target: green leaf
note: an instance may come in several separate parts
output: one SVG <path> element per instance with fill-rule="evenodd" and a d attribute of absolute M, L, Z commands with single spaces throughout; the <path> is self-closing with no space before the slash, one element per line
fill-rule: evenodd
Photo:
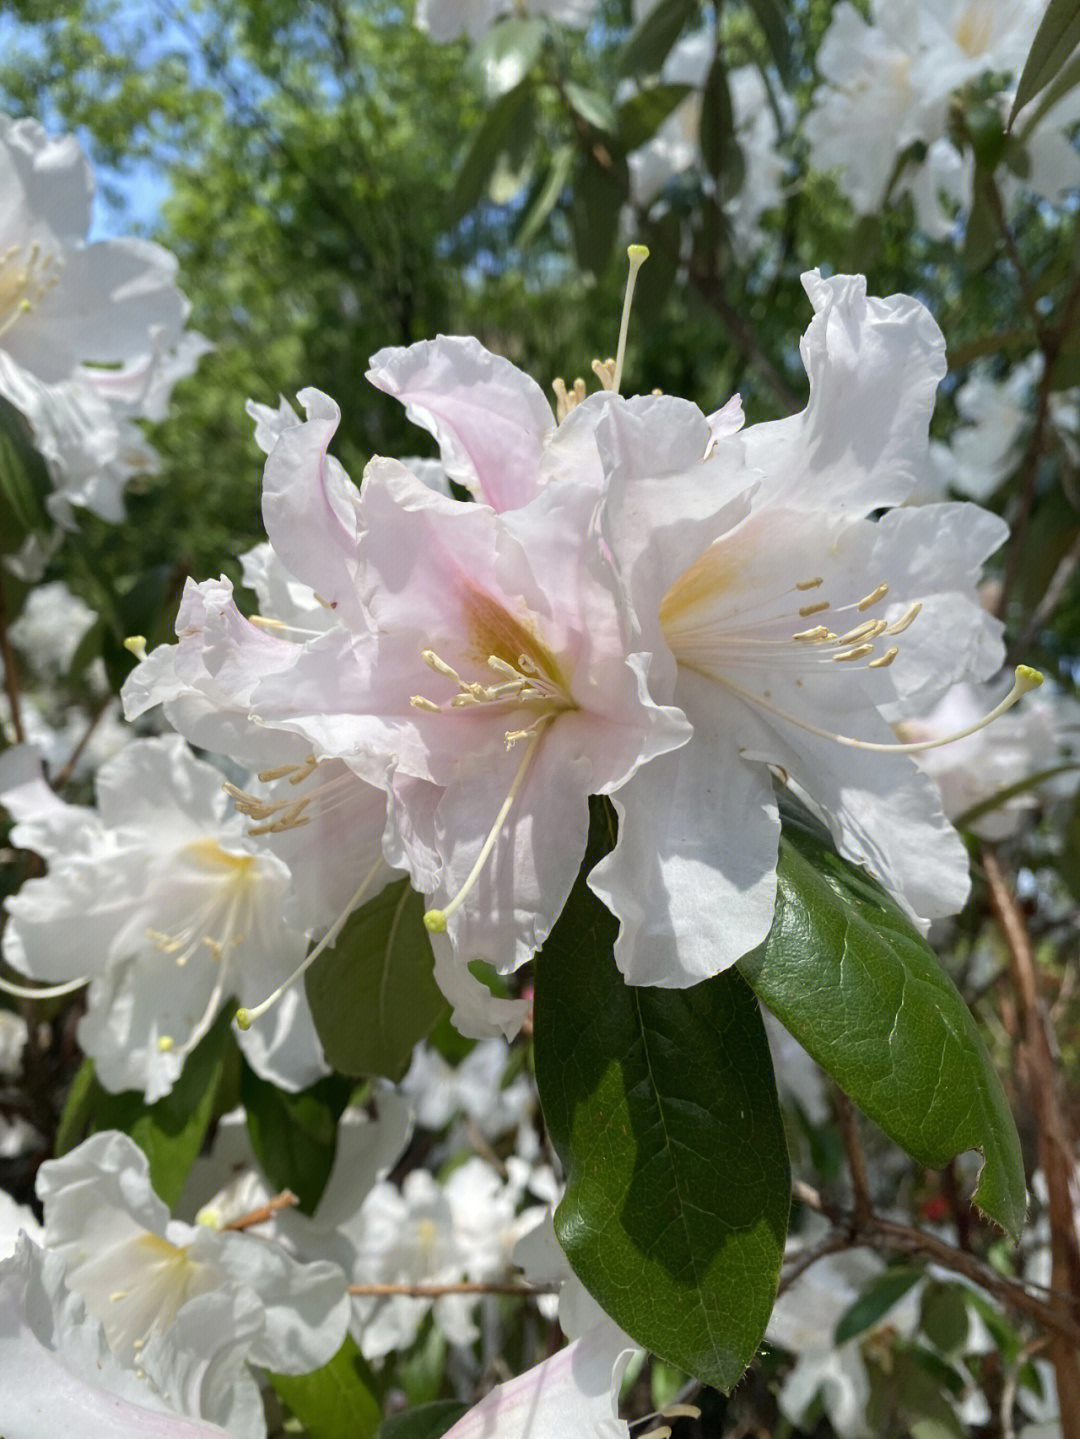
<path fill-rule="evenodd" d="M 643 87 L 618 106 L 616 117 L 616 133 L 624 150 L 629 153 L 648 142 L 674 111 L 693 91 L 689 85 L 663 84 L 652 84 Z"/>
<path fill-rule="evenodd" d="M 980 1148 L 986 1158 L 974 1199 L 985 1213 L 1016 1238 L 1023 1224 L 1027 1198 L 1020 1144 L 1008 1103 L 969 1010 L 931 949 L 893 900 L 862 870 L 839 858 L 822 826 L 785 795 L 776 914 L 767 942 L 742 960 L 739 967 L 764 1003 L 870 1118 L 920 1163 L 938 1169 L 966 1149 Z"/>
<path fill-rule="evenodd" d="M 298 1093 L 287 1093 L 259 1077 L 245 1063 L 241 1076 L 241 1095 L 253 1148 L 263 1171 L 276 1189 L 294 1191 L 304 1213 L 312 1213 L 328 1180 L 336 1152 L 337 1122 L 350 1097 L 352 1082 L 337 1076 L 329 1077 Z"/>
<path fill-rule="evenodd" d="M 144 1151 L 149 1159 L 151 1183 L 157 1194 L 171 1208 L 176 1204 L 214 1116 L 217 1093 L 225 1068 L 228 1049 L 232 1046 L 230 1010 L 225 1009 L 188 1057 L 182 1072 L 170 1093 L 149 1107 L 141 1094 L 133 1091 L 111 1094 L 100 1087 L 94 1111 L 93 1130 L 118 1129 L 128 1134 Z"/>
<path fill-rule="evenodd" d="M 45 508 L 45 500 L 53 488 L 45 460 L 34 446 L 30 426 L 20 411 L 5 398 L 0 395 L 0 494 L 8 514 L 0 540 L 0 550 L 8 554 L 18 549 L 27 531 L 51 529 L 52 522 Z"/>
<path fill-rule="evenodd" d="M 894 1266 L 881 1275 L 850 1305 L 837 1322 L 834 1333 L 834 1343 L 839 1346 L 876 1325 L 922 1278 L 922 1271 L 908 1266 Z"/>
<path fill-rule="evenodd" d="M 576 156 L 574 145 L 566 144 L 555 149 L 534 186 L 524 208 L 514 235 L 515 244 L 524 247 L 531 242 L 557 203 L 569 180 Z"/>
<path fill-rule="evenodd" d="M 698 0 L 664 0 L 664 3 L 655 5 L 625 41 L 617 57 L 617 70 L 623 77 L 657 73 L 690 19 L 698 13 Z"/>
<path fill-rule="evenodd" d="M 538 18 L 520 18 L 511 16 L 503 19 L 489 28 L 477 43 L 470 57 L 470 67 L 477 71 L 485 95 L 489 102 L 505 94 L 519 84 L 533 68 L 542 50 L 546 29 L 544 21 Z"/>
<path fill-rule="evenodd" d="M 1049 85 L 1043 90 L 1038 103 L 1026 116 L 1016 132 L 1017 138 L 1022 142 L 1026 141 L 1033 133 L 1044 116 L 1080 82 L 1080 54 L 1074 56 L 1067 62 Z"/>
<path fill-rule="evenodd" d="M 452 1400 L 442 1400 L 422 1405 L 406 1413 L 390 1417 L 384 1421 L 378 1435 L 378 1439 L 439 1439 L 469 1410 L 467 1405 Z"/>
<path fill-rule="evenodd" d="M 619 185 L 617 177 L 591 157 L 586 159 L 578 173 L 570 216 L 576 257 L 580 268 L 597 276 L 601 275 L 608 265 L 620 227 L 620 219 L 627 188 Z M 624 162 L 613 161 L 620 166 L 620 174 L 625 178 Z"/>
<path fill-rule="evenodd" d="M 534 1023 L 536 1079 L 549 1132 L 567 1174 L 566 1194 L 555 1215 L 556 1233 L 578 1277 L 603 1307 L 637 1342 L 690 1375 L 727 1391 L 738 1381 L 757 1348 L 772 1308 L 784 1246 L 790 1189 L 787 1151 L 766 1038 L 757 1003 L 736 970 L 687 990 L 629 987 L 618 972 L 611 954 L 618 924 L 580 878 L 536 965 Z M 583 876 L 603 851 L 615 823 L 605 802 L 594 802 L 592 831 Z"/>
<path fill-rule="evenodd" d="M 89 1131 L 97 1104 L 105 1092 L 96 1080 L 93 1059 L 85 1058 L 74 1076 L 63 1106 L 54 1142 L 54 1154 L 58 1159 L 76 1146 Z"/>
<path fill-rule="evenodd" d="M 428 934 L 423 924 L 424 900 L 403 880 L 392 883 L 350 917 L 335 946 L 316 961 L 305 977 L 307 995 L 327 1061 L 340 1073 L 354 1077 L 385 1076 L 397 1082 L 406 1073 L 415 1044 L 425 1037 L 447 1006 L 433 979 L 433 958 Z"/>
<path fill-rule="evenodd" d="M 1022 107 L 1053 80 L 1080 42 L 1080 0 L 1050 0 L 1036 34 L 1022 72 L 1007 123 L 1009 129 Z"/>
<path fill-rule="evenodd" d="M 930 1282 L 922 1297 L 920 1312 L 920 1330 L 931 1343 L 945 1354 L 955 1354 L 962 1349 L 967 1340 L 970 1326 L 964 1290 L 957 1284 Z"/>
<path fill-rule="evenodd" d="M 455 223 L 470 212 L 483 198 L 496 169 L 497 161 L 510 150 L 520 146 L 523 128 L 530 127 L 534 93 L 534 83 L 531 77 L 527 77 L 489 107 L 482 122 L 475 131 L 462 159 L 448 204 L 450 221 Z"/>
<path fill-rule="evenodd" d="M 608 134 L 613 130 L 615 122 L 615 113 L 611 104 L 606 96 L 595 90 L 588 89 L 572 81 L 567 81 L 562 89 L 574 113 L 595 129 Z"/>
<path fill-rule="evenodd" d="M 783 0 L 749 0 L 749 4 L 764 34 L 771 56 L 785 85 L 789 85 L 793 77 L 791 35 Z"/>
<path fill-rule="evenodd" d="M 718 53 L 713 59 L 703 88 L 700 124 L 700 143 L 703 161 L 709 174 L 723 183 L 723 195 L 730 196 L 736 194 L 741 187 L 745 169 L 740 149 L 735 137 L 735 126 L 731 95 L 722 54 Z"/>
<path fill-rule="evenodd" d="M 331 1361 L 320 1369 L 301 1375 L 269 1374 L 273 1388 L 304 1427 L 309 1439 L 371 1439 L 379 1429 L 381 1409 L 374 1395 L 374 1381 L 353 1339 L 349 1337 Z"/>

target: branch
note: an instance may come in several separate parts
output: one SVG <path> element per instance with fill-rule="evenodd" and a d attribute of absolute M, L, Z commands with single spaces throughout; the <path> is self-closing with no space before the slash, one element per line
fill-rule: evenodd
<path fill-rule="evenodd" d="M 856 1220 L 861 1226 L 873 1217 L 873 1207 L 869 1191 L 868 1178 L 864 1151 L 855 1116 L 849 1099 L 842 1090 L 837 1089 L 835 1097 L 837 1121 L 840 1129 L 851 1177 Z"/>
<path fill-rule="evenodd" d="M 270 1220 L 280 1211 L 294 1206 L 299 1203 L 298 1197 L 286 1189 L 266 1202 L 267 1203 L 224 1225 L 224 1230 L 241 1231 Z"/>
<path fill-rule="evenodd" d="M 1080 1314 L 1080 1253 L 1071 1190 L 1074 1159 L 1058 1094 L 1057 1077 L 1047 1024 L 1038 993 L 1035 956 L 1021 910 L 994 851 L 987 846 L 982 855 L 990 903 L 1006 941 L 1010 958 L 1010 971 L 1017 1002 L 1027 1091 L 1037 1130 L 1039 1160 L 1047 1184 L 1051 1258 L 1051 1287 L 1060 1294 L 1061 1308 L 1073 1323 Z M 1049 1351 L 1054 1368 L 1064 1439 L 1080 1439 L 1080 1369 L 1075 1345 L 1056 1332 Z"/>
<path fill-rule="evenodd" d="M 792 1184 L 795 1197 L 830 1220 L 836 1229 L 844 1234 L 851 1245 L 881 1249 L 891 1252 L 924 1257 L 962 1276 L 986 1291 L 1007 1307 L 1036 1321 L 1053 1335 L 1076 1347 L 1080 1347 L 1080 1324 L 1058 1306 L 1031 1293 L 1023 1282 L 1006 1278 L 980 1260 L 925 1232 L 873 1215 L 861 1226 L 854 1213 L 832 1204 L 809 1185 L 797 1180 Z"/>
<path fill-rule="evenodd" d="M 25 743 L 26 736 L 22 718 L 17 665 L 8 630 L 9 619 L 6 594 L 4 589 L 2 573 L 0 576 L 0 659 L 2 659 L 4 672 L 4 688 L 8 698 L 11 712 L 11 720 L 16 742 L 20 744 Z"/>

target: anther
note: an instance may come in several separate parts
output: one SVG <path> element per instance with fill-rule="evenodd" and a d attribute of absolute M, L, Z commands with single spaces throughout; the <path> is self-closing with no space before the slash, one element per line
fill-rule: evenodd
<path fill-rule="evenodd" d="M 172 1036 L 162 1034 L 157 1041 L 157 1048 L 160 1053 L 164 1054 L 170 1052 L 174 1046 L 174 1040 Z"/>
<path fill-rule="evenodd" d="M 862 624 L 839 638 L 838 643 L 843 644 L 851 644 L 866 639 L 875 639 L 887 629 L 887 621 L 878 619 L 866 621 Z"/>
<path fill-rule="evenodd" d="M 873 652 L 873 645 L 869 643 L 865 643 L 843 652 L 831 656 L 831 659 L 836 662 L 841 662 L 854 661 L 864 657 Z"/>
<path fill-rule="evenodd" d="M 812 643 L 822 642 L 832 637 L 827 627 L 823 625 L 819 625 L 805 631 L 794 633 L 792 638 L 797 641 Z"/>
<path fill-rule="evenodd" d="M 806 581 L 796 583 L 795 589 L 801 591 L 808 591 L 820 587 L 823 583 L 823 577 L 818 576 Z"/>
<path fill-rule="evenodd" d="M 410 704 L 414 707 L 429 713 L 434 713 L 439 714 L 443 713 L 442 707 L 430 700 L 420 695 L 415 695 L 410 698 Z"/>
<path fill-rule="evenodd" d="M 885 668 L 892 664 L 899 652 L 898 647 L 892 646 L 881 656 L 868 662 L 868 668 Z"/>
<path fill-rule="evenodd" d="M 826 600 L 814 603 L 801 607 L 798 612 L 801 617 L 805 618 L 825 611 L 830 608 L 830 602 Z"/>
<path fill-rule="evenodd" d="M 921 610 L 922 602 L 914 602 L 901 619 L 889 625 L 885 632 L 895 637 L 905 632 L 914 622 Z"/>
<path fill-rule="evenodd" d="M 888 593 L 889 587 L 887 583 L 883 582 L 876 587 L 871 593 L 858 602 L 856 606 L 857 610 L 864 611 L 883 600 Z"/>

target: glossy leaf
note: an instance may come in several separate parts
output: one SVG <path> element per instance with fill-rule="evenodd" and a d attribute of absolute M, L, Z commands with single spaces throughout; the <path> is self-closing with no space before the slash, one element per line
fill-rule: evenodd
<path fill-rule="evenodd" d="M 616 969 L 611 952 L 618 924 L 580 878 L 536 965 L 534 1024 L 536 1077 L 545 1119 L 567 1175 L 566 1194 L 555 1215 L 556 1232 L 575 1272 L 606 1311 L 640 1344 L 707 1384 L 730 1390 L 757 1349 L 772 1307 L 784 1246 L 789 1198 L 788 1156 L 763 1023 L 753 995 L 735 970 L 685 991 L 629 987 Z M 596 803 L 587 869 L 603 851 L 607 809 Z"/>
<path fill-rule="evenodd" d="M 792 64 L 791 35 L 784 0 L 749 0 L 749 4 L 764 34 L 770 53 L 780 75 L 786 84 L 792 79 Z"/>
<path fill-rule="evenodd" d="M 306 1374 L 269 1376 L 273 1388 L 304 1427 L 309 1439 L 371 1439 L 379 1429 L 381 1410 L 373 1392 L 374 1381 L 353 1339 L 349 1337 L 331 1361 L 321 1368 Z"/>
<path fill-rule="evenodd" d="M 1037 31 L 1019 81 L 1008 121 L 1010 128 L 1019 110 L 1053 80 L 1080 43 L 1080 0 L 1050 0 Z"/>
<path fill-rule="evenodd" d="M 407 1070 L 415 1044 L 427 1035 L 447 1005 L 434 980 L 432 949 L 423 923 L 424 901 L 403 879 L 389 885 L 350 918 L 336 944 L 316 962 L 306 976 L 307 995 L 327 1061 L 340 1073 L 355 1077 L 383 1076 L 398 1081 Z"/>
<path fill-rule="evenodd" d="M 693 92 L 691 86 L 672 84 L 652 84 L 638 90 L 619 105 L 616 117 L 616 130 L 623 147 L 628 153 L 650 141 L 661 126 L 685 99 Z"/>
<path fill-rule="evenodd" d="M 262 1079 L 245 1064 L 241 1077 L 241 1095 L 253 1148 L 262 1170 L 276 1189 L 295 1192 L 303 1212 L 312 1213 L 329 1177 L 336 1151 L 337 1120 L 348 1101 L 352 1086 L 349 1081 L 333 1075 L 298 1093 L 288 1093 Z"/>
<path fill-rule="evenodd" d="M 865 872 L 839 857 L 822 826 L 785 796 L 776 915 L 767 942 L 740 962 L 739 968 L 774 1014 L 871 1119 L 920 1163 L 938 1169 L 966 1149 L 980 1148 L 986 1158 L 974 1199 L 984 1212 L 1016 1238 L 1022 1228 L 1026 1204 L 1023 1162 L 1015 1125 L 1004 1093 L 969 1010 L 932 950 L 893 900 Z"/>

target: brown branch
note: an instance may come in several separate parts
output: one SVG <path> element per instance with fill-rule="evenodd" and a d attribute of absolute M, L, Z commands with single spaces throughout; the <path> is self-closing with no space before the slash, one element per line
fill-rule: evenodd
<path fill-rule="evenodd" d="M 433 1299 L 451 1295 L 506 1295 L 529 1297 L 557 1294 L 562 1286 L 558 1283 L 532 1284 L 517 1282 L 462 1281 L 451 1283 L 368 1283 L 349 1284 L 348 1291 L 351 1295 L 366 1297 L 381 1297 L 402 1296 L 421 1299 Z"/>
<path fill-rule="evenodd" d="M 1036 1321 L 1054 1336 L 1072 1346 L 1080 1347 L 1080 1325 L 1060 1304 L 1041 1299 L 1020 1281 L 1007 1279 L 982 1261 L 927 1233 L 874 1215 L 861 1227 L 855 1215 L 831 1203 L 810 1186 L 795 1180 L 792 1191 L 800 1201 L 829 1219 L 853 1246 L 869 1247 L 928 1259 L 964 1277 L 1000 1301 L 1003 1305 Z"/>
<path fill-rule="evenodd" d="M 1080 1253 L 1071 1190 L 1074 1157 L 1059 1099 L 1055 1065 L 1045 1016 L 1038 991 L 1035 956 L 1021 910 L 995 852 L 987 846 L 981 853 L 991 906 L 1006 941 L 1010 960 L 1010 973 L 1018 1007 L 1024 1077 L 1037 1132 L 1039 1160 L 1047 1184 L 1051 1258 L 1051 1287 L 1060 1294 L 1059 1306 L 1073 1322 L 1080 1317 Z M 1064 1439 L 1080 1439 L 1080 1368 L 1075 1342 L 1056 1334 L 1049 1348 L 1054 1369 Z"/>
<path fill-rule="evenodd" d="M 9 616 L 2 575 L 0 575 L 0 659 L 2 659 L 4 672 L 4 687 L 8 697 L 11 714 L 11 720 L 16 742 L 20 744 L 25 743 L 26 735 L 22 719 L 18 670 L 9 635 Z"/>
<path fill-rule="evenodd" d="M 299 1204 L 298 1197 L 286 1189 L 266 1202 L 267 1203 L 224 1225 L 224 1230 L 241 1231 L 273 1219 L 278 1212 Z"/>
<path fill-rule="evenodd" d="M 870 1197 L 865 1155 L 855 1115 L 847 1095 L 837 1088 L 835 1095 L 836 1115 L 847 1159 L 851 1179 L 856 1220 L 860 1227 L 873 1217 L 873 1205 Z"/>
<path fill-rule="evenodd" d="M 90 716 L 84 731 L 68 759 L 51 781 L 52 788 L 57 791 L 61 790 L 71 777 L 87 747 L 96 729 L 115 697 L 108 693 L 99 703 Z"/>
<path fill-rule="evenodd" d="M 1032 280 L 1018 248 L 1015 237 L 1007 220 L 1001 195 L 992 172 L 987 170 L 983 175 L 983 191 L 1009 258 L 1016 273 L 1025 307 L 1031 320 L 1041 347 L 1045 347 L 1044 343 L 1048 334 L 1043 317 L 1038 307 L 1038 300 Z"/>

